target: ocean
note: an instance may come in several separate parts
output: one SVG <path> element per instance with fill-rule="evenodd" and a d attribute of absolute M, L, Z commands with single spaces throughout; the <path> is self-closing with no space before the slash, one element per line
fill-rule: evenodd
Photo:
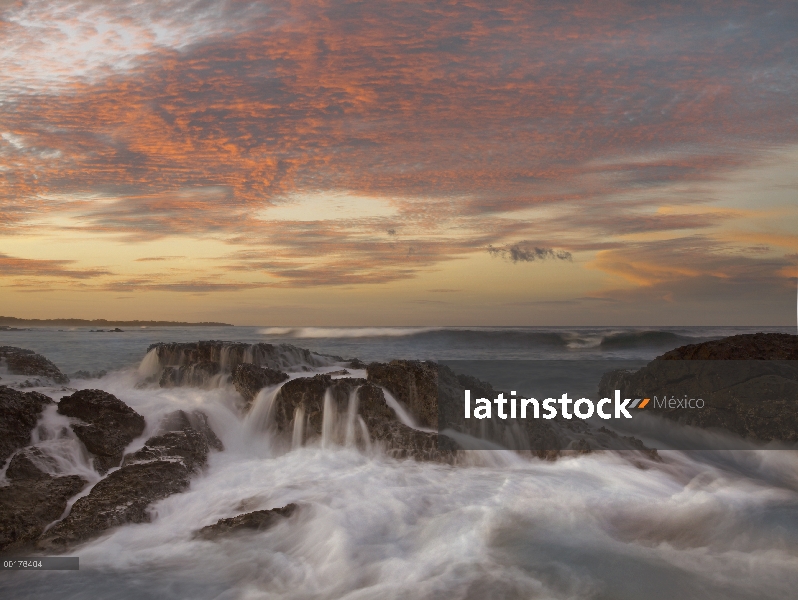
<path fill-rule="evenodd" d="M 525 360 L 646 362 L 679 345 L 757 331 L 793 332 L 793 328 L 606 328 L 481 328 L 165 327 L 94 333 L 87 328 L 39 328 L 23 331 L 0 331 L 0 344 L 31 349 L 46 356 L 73 379 L 66 388 L 34 388 L 57 399 L 77 389 L 96 388 L 111 392 L 145 417 L 148 428 L 128 449 L 138 450 L 165 414 L 178 409 L 203 410 L 226 450 L 212 453 L 204 473 L 194 477 L 190 489 L 153 504 L 151 523 L 121 526 L 69 553 L 80 558 L 80 571 L 0 572 L 0 597 L 20 599 L 380 599 L 505 599 L 526 598 L 622 600 L 690 598 L 787 599 L 798 589 L 798 452 L 772 450 L 660 451 L 662 462 L 640 461 L 632 452 L 600 452 L 548 461 L 524 457 L 509 451 L 473 451 L 467 463 L 456 466 L 388 458 L 377 448 L 366 450 L 315 442 L 291 450 L 278 442 L 263 418 L 263 393 L 246 416 L 235 410 L 237 393 L 229 385 L 207 388 L 141 386 L 141 368 L 150 343 L 209 339 L 295 345 L 326 355 L 369 362 L 398 358 L 449 361 Z M 58 458 L 57 473 L 80 474 L 94 484 L 100 477 L 61 417 L 49 407 L 33 441 Z M 193 538 L 196 529 L 244 512 L 291 504 L 300 506 L 295 514 L 267 531 L 212 542 Z M 0 371 L 0 384 L 20 383 L 23 378 Z M 588 376 L 574 371 L 575 384 Z"/>

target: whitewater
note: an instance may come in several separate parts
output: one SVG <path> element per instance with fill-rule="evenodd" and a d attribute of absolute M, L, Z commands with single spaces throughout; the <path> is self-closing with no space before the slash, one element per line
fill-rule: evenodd
<path fill-rule="evenodd" d="M 206 468 L 192 479 L 190 489 L 153 504 L 151 523 L 122 526 L 69 552 L 80 557 L 80 572 L 0 572 L 0 595 L 5 598 L 182 598 L 215 599 L 550 598 L 554 599 L 791 598 L 798 587 L 798 452 L 773 450 L 660 452 L 661 463 L 632 452 L 600 452 L 545 461 L 506 451 L 470 451 L 464 463 L 456 466 L 391 459 L 376 443 L 361 447 L 351 443 L 345 414 L 322 440 L 281 439 L 270 424 L 270 406 L 279 386 L 261 390 L 248 414 L 241 413 L 237 391 L 221 380 L 204 388 L 141 386 L 148 369 L 146 346 L 155 341 L 222 339 L 279 343 L 301 337 L 313 351 L 366 361 L 393 358 L 515 358 L 526 348 L 525 356 L 649 359 L 674 346 L 672 336 L 699 340 L 739 333 L 740 329 L 621 330 L 617 328 L 566 330 L 521 328 L 463 329 L 403 328 L 402 333 L 367 330 L 346 333 L 304 328 L 239 328 L 217 331 L 165 329 L 115 333 L 45 330 L 1 333 L 0 344 L 31 348 L 49 357 L 66 372 L 107 370 L 100 378 L 73 377 L 68 388 L 34 388 L 57 400 L 75 389 L 107 390 L 146 418 L 146 430 L 125 451 L 134 452 L 154 433 L 162 417 L 175 410 L 202 410 L 225 448 L 211 453 Z M 101 479 L 63 417 L 48 406 L 32 441 L 57 460 L 44 466 L 52 473 L 81 475 L 92 484 Z M 284 506 L 297 503 L 298 511 L 269 530 L 212 541 L 194 539 L 196 529 L 245 512 Z M 341 369 L 333 357 L 328 365 L 290 371 L 292 378 Z M 392 396 L 388 402 L 405 423 L 413 420 Z M 482 338 L 481 348 L 451 341 Z M 25 379 L 2 372 L 2 385 Z M 348 376 L 364 376 L 356 368 Z"/>

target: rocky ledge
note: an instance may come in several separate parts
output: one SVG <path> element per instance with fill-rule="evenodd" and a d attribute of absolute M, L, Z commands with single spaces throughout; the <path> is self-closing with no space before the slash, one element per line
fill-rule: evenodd
<path fill-rule="evenodd" d="M 49 404 L 53 404 L 53 400 L 42 394 L 35 392 L 21 392 L 5 386 L 0 386 L 0 466 L 18 449 L 30 443 L 31 435 L 45 406 Z"/>
<path fill-rule="evenodd" d="M 120 465 L 124 450 L 131 441 L 143 433 L 145 425 L 145 419 L 113 395 L 103 391 L 89 389 L 76 392 L 61 399 L 58 404 L 58 412 L 66 416 L 80 419 L 84 424 L 72 424 L 73 431 L 95 457 L 95 467 L 100 474 L 106 473 L 110 468 Z"/>
<path fill-rule="evenodd" d="M 232 381 L 235 387 L 246 403 L 248 409 L 255 397 L 262 388 L 269 386 L 274 386 L 285 381 L 290 377 L 285 373 L 278 370 L 265 367 L 260 367 L 248 363 L 244 363 L 237 366 L 232 373 Z"/>
<path fill-rule="evenodd" d="M 798 442 L 798 336 L 789 334 L 757 333 L 684 346 L 665 353 L 638 371 L 610 371 L 602 377 L 599 391 L 601 396 L 611 396 L 617 388 L 625 398 L 658 398 L 651 406 L 651 412 L 665 418 L 696 427 L 723 430 L 756 442 L 780 441 L 790 443 Z M 679 404 L 682 399 L 703 400 L 702 409 L 687 409 Z M 666 397 L 669 402 L 664 406 L 660 405 Z"/>
<path fill-rule="evenodd" d="M 28 546 L 40 536 L 47 525 L 59 518 L 65 510 L 69 499 L 83 489 L 88 482 L 78 476 L 53 476 L 39 468 L 47 463 L 49 459 L 34 446 L 20 451 L 12 458 L 6 473 L 8 485 L 0 486 L 0 550 L 21 549 Z"/>
<path fill-rule="evenodd" d="M 0 360 L 5 362 L 10 373 L 27 376 L 42 377 L 49 379 L 58 384 L 64 384 L 69 382 L 69 378 L 59 370 L 57 366 L 45 357 L 30 350 L 7 346 L 0 346 Z"/>
<path fill-rule="evenodd" d="M 228 535 L 246 532 L 260 532 L 272 527 L 281 521 L 291 516 L 297 510 L 297 505 L 292 503 L 280 508 L 256 511 L 236 516 L 236 517 L 218 520 L 216 524 L 204 527 L 195 533 L 196 538 L 208 540 L 214 540 Z"/>
<path fill-rule="evenodd" d="M 143 448 L 124 457 L 123 465 L 96 484 L 88 495 L 77 500 L 68 516 L 49 530 L 37 543 L 38 550 L 46 551 L 59 550 L 92 538 L 111 528 L 124 524 L 149 522 L 152 518 L 149 509 L 151 504 L 188 488 L 191 476 L 206 464 L 208 454 L 211 449 L 222 450 L 221 443 L 208 425 L 206 416 L 199 412 L 189 413 L 177 411 L 165 417 L 157 434 L 149 439 Z"/>

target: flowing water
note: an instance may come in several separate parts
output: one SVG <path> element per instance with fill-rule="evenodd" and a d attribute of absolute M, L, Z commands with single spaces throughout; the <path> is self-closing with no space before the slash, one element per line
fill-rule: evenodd
<path fill-rule="evenodd" d="M 277 435 L 270 421 L 277 386 L 260 391 L 248 415 L 240 413 L 238 394 L 227 384 L 166 389 L 135 386 L 153 367 L 145 356 L 149 342 L 207 339 L 284 342 L 350 358 L 511 358 L 535 355 L 648 359 L 684 342 L 661 342 L 672 335 L 702 339 L 729 335 L 730 330 L 663 330 L 645 340 L 640 331 L 598 330 L 392 330 L 389 334 L 311 329 L 165 329 L 118 334 L 75 331 L 0 332 L 0 344 L 32 348 L 51 358 L 64 372 L 107 370 L 100 379 L 72 379 L 69 389 L 100 388 L 114 394 L 145 417 L 148 428 L 127 450 L 140 448 L 164 415 L 176 409 L 202 410 L 226 449 L 211 453 L 206 470 L 192 480 L 190 489 L 152 505 L 152 523 L 122 526 L 72 551 L 81 564 L 80 572 L 0 572 L 0 597 L 11 598 L 381 599 L 586 598 L 596 599 L 751 598 L 792 599 L 798 586 L 798 452 L 773 450 L 662 452 L 662 462 L 643 461 L 637 454 L 605 452 L 541 462 L 506 451 L 471 451 L 465 464 L 454 466 L 390 459 L 367 434 L 353 395 L 345 411 L 334 412 L 334 403 L 326 402 L 321 439 L 307 439 L 303 414 L 286 439 Z M 52 406 L 46 410 L 32 440 L 52 459 L 42 466 L 51 472 L 81 474 L 92 484 L 99 480 L 87 454 Z M 210 541 L 193 539 L 193 532 L 222 518 L 296 502 L 300 509 L 268 531 Z M 388 401 L 402 421 L 413 424 L 412 416 L 393 397 Z M 449 342 L 470 337 L 482 339 L 482 347 Z M 56 399 L 72 390 L 40 388 Z M 2 372 L 2 384 L 21 379 Z"/>

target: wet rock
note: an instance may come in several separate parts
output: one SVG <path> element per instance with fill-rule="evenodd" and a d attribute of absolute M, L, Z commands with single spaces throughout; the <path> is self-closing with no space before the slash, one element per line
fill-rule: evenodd
<path fill-rule="evenodd" d="M 348 363 L 348 367 L 354 369 L 362 370 L 367 368 L 367 364 L 360 360 L 356 358 L 354 359 L 353 359 Z"/>
<path fill-rule="evenodd" d="M 152 503 L 187 489 L 192 475 L 205 465 L 210 448 L 222 449 L 221 443 L 208 425 L 206 416 L 199 412 L 189 413 L 177 411 L 164 418 L 158 434 L 150 438 L 141 450 L 125 456 L 123 466 L 96 484 L 88 495 L 76 501 L 69 515 L 47 532 L 37 545 L 42 550 L 58 550 L 92 538 L 111 528 L 124 524 L 149 522 L 152 517 L 149 507 Z"/>
<path fill-rule="evenodd" d="M 30 443 L 31 434 L 45 406 L 54 402 L 51 398 L 39 393 L 33 392 L 21 392 L 5 386 L 0 386 L 0 464 L 4 464 L 14 451 Z"/>
<path fill-rule="evenodd" d="M 438 397 L 437 364 L 428 362 L 401 360 L 395 360 L 388 363 L 370 363 L 367 368 L 367 380 L 375 384 L 384 387 L 398 400 L 406 406 L 419 424 L 424 427 L 438 427 Z"/>
<path fill-rule="evenodd" d="M 85 370 L 80 370 L 71 375 L 71 378 L 76 379 L 99 379 L 107 375 L 107 371 L 103 370 L 98 371 L 94 372 L 90 372 Z"/>
<path fill-rule="evenodd" d="M 294 431 L 294 419 L 302 415 L 304 426 L 305 438 L 322 436 L 324 423 L 325 397 L 329 398 L 329 408 L 335 413 L 330 425 L 334 443 L 345 443 L 348 427 L 358 432 L 359 426 L 354 418 L 350 416 L 350 403 L 355 402 L 356 416 L 362 419 L 370 440 L 382 442 L 388 454 L 398 458 L 415 458 L 421 460 L 434 460 L 450 462 L 453 457 L 449 448 L 439 449 L 439 437 L 437 433 L 416 430 L 398 421 L 394 412 L 387 404 L 382 390 L 367 380 L 354 378 L 333 380 L 328 374 L 306 378 L 300 378 L 289 381 L 282 387 L 275 398 L 273 414 L 278 430 L 289 433 Z"/>
<path fill-rule="evenodd" d="M 10 485 L 0 486 L 0 550 L 20 548 L 31 543 L 41 535 L 45 527 L 60 517 L 66 508 L 68 500 L 83 489 L 87 482 L 79 476 L 68 476 L 54 477 L 40 470 L 33 460 L 48 460 L 37 448 L 27 448 L 13 456 L 6 474 Z"/>
<path fill-rule="evenodd" d="M 326 373 L 331 376 L 343 376 L 350 375 L 349 371 L 345 369 L 330 372 Z"/>
<path fill-rule="evenodd" d="M 205 414 L 199 411 L 189 413 L 180 410 L 169 414 L 163 420 L 156 435 L 147 440 L 145 446 L 141 449 L 124 457 L 123 466 L 160 460 L 178 460 L 182 462 L 188 472 L 194 472 L 206 464 L 208 454 L 210 449 L 223 450 L 223 445 L 209 425 Z"/>
<path fill-rule="evenodd" d="M 232 375 L 232 381 L 236 389 L 245 400 L 248 409 L 255 397 L 262 388 L 269 386 L 274 386 L 287 380 L 289 376 L 281 371 L 264 367 L 258 367 L 252 364 L 246 363 L 242 363 L 235 368 Z"/>
<path fill-rule="evenodd" d="M 48 473 L 40 468 L 44 464 L 47 471 L 51 471 L 55 470 L 55 461 L 35 446 L 30 446 L 19 451 L 13 456 L 7 469 L 6 474 L 7 478 L 13 480 L 29 480 L 47 478 L 49 477 Z"/>
<path fill-rule="evenodd" d="M 39 376 L 48 378 L 56 383 L 64 384 L 69 382 L 69 378 L 59 370 L 57 366 L 45 357 L 30 350 L 7 346 L 2 346 L 0 349 L 0 359 L 4 360 L 10 373 L 28 376 Z"/>
<path fill-rule="evenodd" d="M 221 371 L 219 364 L 211 361 L 202 361 L 188 366 L 172 367 L 166 367 L 161 375 L 159 382 L 159 387 L 166 388 L 183 386 L 202 387 L 207 386 Z"/>
<path fill-rule="evenodd" d="M 331 364 L 340 358 L 322 356 L 305 349 L 298 348 L 287 344 L 274 345 L 263 343 L 253 344 L 239 343 L 212 340 L 188 343 L 159 343 L 149 346 L 148 352 L 155 348 L 161 368 L 187 366 L 203 362 L 217 363 L 223 372 L 232 372 L 239 364 L 246 363 L 277 370 L 285 370 L 298 367 L 312 368 Z"/>
<path fill-rule="evenodd" d="M 670 351 L 660 356 L 656 360 L 798 360 L 798 335 L 775 333 L 756 333 L 732 336 L 718 340 L 683 346 Z"/>
<path fill-rule="evenodd" d="M 652 398 L 651 405 L 646 410 L 659 416 L 695 427 L 721 429 L 751 440 L 761 442 L 779 441 L 791 443 L 798 442 L 798 359 L 798 336 L 785 334 L 769 334 L 760 333 L 732 337 L 678 348 L 662 355 L 638 371 L 612 371 L 605 374 L 600 383 L 599 395 L 611 397 L 617 388 L 624 398 Z M 704 408 L 688 409 L 678 404 L 681 399 L 703 400 Z M 662 406 L 665 397 L 669 401 Z"/>
<path fill-rule="evenodd" d="M 216 524 L 204 527 L 195 533 L 195 537 L 208 540 L 212 540 L 231 534 L 249 531 L 257 532 L 266 530 L 294 513 L 298 506 L 292 503 L 280 508 L 256 511 L 225 519 L 220 519 Z"/>
<path fill-rule="evenodd" d="M 101 473 L 105 473 L 111 468 L 120 464 L 124 450 L 131 441 L 143 433 L 145 425 L 144 418 L 113 395 L 101 390 L 81 390 L 61 399 L 58 404 L 58 413 L 81 420 L 86 424 L 73 424 L 72 429 L 86 447 L 95 457 L 95 468 Z"/>

